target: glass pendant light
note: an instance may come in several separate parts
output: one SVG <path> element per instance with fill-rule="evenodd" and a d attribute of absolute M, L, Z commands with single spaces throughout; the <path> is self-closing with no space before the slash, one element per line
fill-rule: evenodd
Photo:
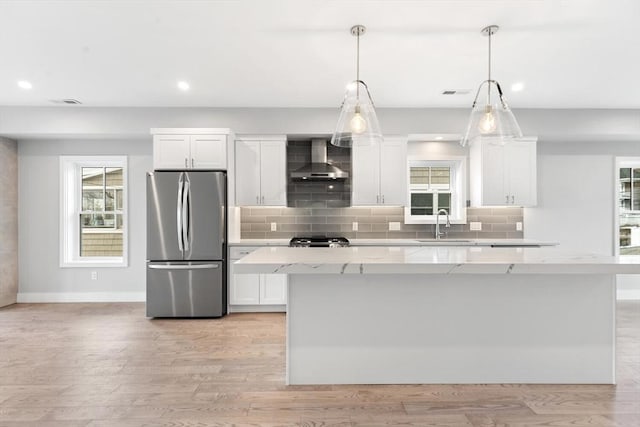
<path fill-rule="evenodd" d="M 364 146 L 383 139 L 380 129 L 373 102 L 367 86 L 359 77 L 359 58 L 360 36 L 364 34 L 367 29 L 361 25 L 355 25 L 350 30 L 351 34 L 357 38 L 357 56 L 356 79 L 348 85 L 341 108 L 341 111 L 336 128 L 331 140 L 331 144 L 341 147 L 351 147 L 355 141 Z"/>
<path fill-rule="evenodd" d="M 501 88 L 499 83 L 491 78 L 491 38 L 500 28 L 496 25 L 492 25 L 482 29 L 481 33 L 488 37 L 488 79 L 481 83 L 474 100 L 467 130 L 465 136 L 461 141 L 461 145 L 465 146 L 472 143 L 477 138 L 489 139 L 499 144 L 503 144 L 507 143 L 511 140 L 522 137 L 522 132 L 511 110 L 506 102 Z M 482 88 L 486 88 L 486 102 L 478 102 L 481 93 L 485 93 Z"/>

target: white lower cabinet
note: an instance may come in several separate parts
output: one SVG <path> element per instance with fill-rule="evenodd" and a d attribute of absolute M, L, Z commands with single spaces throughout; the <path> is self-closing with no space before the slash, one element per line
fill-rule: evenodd
<path fill-rule="evenodd" d="M 287 295 L 287 275 L 283 274 L 235 274 L 235 267 L 233 263 L 257 249 L 259 247 L 230 247 L 228 285 L 230 311 L 286 311 Z"/>

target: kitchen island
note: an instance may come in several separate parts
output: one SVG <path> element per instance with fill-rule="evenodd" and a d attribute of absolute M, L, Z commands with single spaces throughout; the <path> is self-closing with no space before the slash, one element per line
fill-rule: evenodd
<path fill-rule="evenodd" d="M 640 274 L 640 264 L 623 261 L 615 257 L 570 253 L 551 247 L 536 248 L 446 247 L 261 248 L 235 263 L 237 273 L 289 273 L 287 320 L 287 384 L 486 383 L 615 383 L 615 274 Z"/>

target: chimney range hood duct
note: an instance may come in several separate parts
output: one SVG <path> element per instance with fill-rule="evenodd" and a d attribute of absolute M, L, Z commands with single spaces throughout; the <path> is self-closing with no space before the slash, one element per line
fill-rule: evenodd
<path fill-rule="evenodd" d="M 323 139 L 313 139 L 311 146 L 311 163 L 304 166 L 290 173 L 291 178 L 295 179 L 314 180 L 327 180 L 344 179 L 348 178 L 348 173 L 331 164 L 327 163 L 327 141 Z"/>

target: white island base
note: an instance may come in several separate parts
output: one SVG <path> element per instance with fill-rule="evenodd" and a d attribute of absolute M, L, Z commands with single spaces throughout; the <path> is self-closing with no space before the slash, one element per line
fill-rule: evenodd
<path fill-rule="evenodd" d="M 611 384 L 615 382 L 615 276 L 611 274 L 577 274 L 565 274 L 289 274 L 287 323 L 287 384 L 398 384 L 421 383 L 574 383 Z"/>

